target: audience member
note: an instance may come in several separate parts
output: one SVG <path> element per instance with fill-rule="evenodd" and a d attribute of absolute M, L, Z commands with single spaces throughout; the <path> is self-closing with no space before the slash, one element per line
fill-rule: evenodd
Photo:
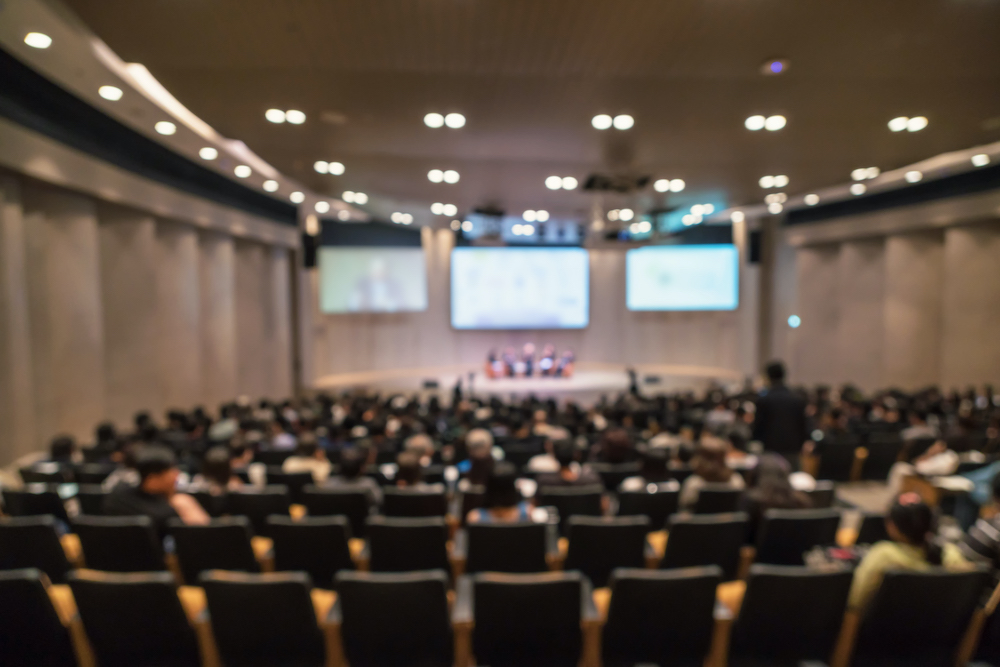
<path fill-rule="evenodd" d="M 224 446 L 218 445 L 211 448 L 206 452 L 200 473 L 194 477 L 186 489 L 189 493 L 206 492 L 212 495 L 223 495 L 229 491 L 238 490 L 243 487 L 243 481 L 232 472 L 232 462 L 230 449 Z"/>
<path fill-rule="evenodd" d="M 550 427 L 547 431 L 546 439 L 544 445 L 544 452 L 531 457 L 528 461 L 526 467 L 529 472 L 538 473 L 552 473 L 560 471 L 560 465 L 554 453 L 555 442 L 570 439 L 570 434 L 567 429 L 560 427 Z"/>
<path fill-rule="evenodd" d="M 415 452 L 409 451 L 404 451 L 397 456 L 397 470 L 395 476 L 395 482 L 398 487 L 409 487 L 418 488 L 424 486 L 422 480 L 423 476 L 419 458 Z"/>
<path fill-rule="evenodd" d="M 488 430 L 481 428 L 470 430 L 465 439 L 468 459 L 459 464 L 458 470 L 466 475 L 459 483 L 459 491 L 466 491 L 470 485 L 484 485 L 492 472 L 494 465 L 492 453 L 494 442 L 493 436 Z"/>
<path fill-rule="evenodd" d="M 538 474 L 537 482 L 540 487 L 547 486 L 580 486 L 594 484 L 601 484 L 601 478 L 587 466 L 583 466 L 578 462 L 579 456 L 578 449 L 572 440 L 562 439 L 553 443 L 553 453 L 560 469 L 556 472 Z"/>
<path fill-rule="evenodd" d="M 901 431 L 900 435 L 904 441 L 912 441 L 922 439 L 936 439 L 940 437 L 940 433 L 938 429 L 928 423 L 928 412 L 923 408 L 911 410 L 908 415 L 909 426 Z"/>
<path fill-rule="evenodd" d="M 296 448 L 297 441 L 294 435 L 287 430 L 287 423 L 282 419 L 277 419 L 271 422 L 272 435 L 271 436 L 271 447 L 274 449 L 285 450 Z"/>
<path fill-rule="evenodd" d="M 766 366 L 766 371 L 769 387 L 757 397 L 753 434 L 753 438 L 763 443 L 765 449 L 783 455 L 794 467 L 797 463 L 797 457 L 808 437 L 808 430 L 806 416 L 807 401 L 785 386 L 785 366 L 780 362 L 772 362 Z"/>
<path fill-rule="evenodd" d="M 996 512 L 987 518 L 983 517 L 978 518 L 965 535 L 959 545 L 961 552 L 968 560 L 989 566 L 996 575 L 1000 575 L 1000 512 Z M 992 481 L 992 500 L 995 505 L 1000 503 L 1000 474 L 996 474 Z"/>
<path fill-rule="evenodd" d="M 756 543 L 757 532 L 765 512 L 771 509 L 803 509 L 813 506 L 810 497 L 794 488 L 790 480 L 791 470 L 786 459 L 778 454 L 765 453 L 760 459 L 755 469 L 749 473 L 751 486 L 741 496 L 739 509 L 749 515 L 750 521 L 747 542 L 751 544 Z"/>
<path fill-rule="evenodd" d="M 411 452 L 417 456 L 419 463 L 421 467 L 426 467 L 431 464 L 435 449 L 433 440 L 426 433 L 418 433 L 407 438 L 404 443 L 404 451 Z"/>
<path fill-rule="evenodd" d="M 614 464 L 630 463 L 636 460 L 636 452 L 627 430 L 623 428 L 613 428 L 605 431 L 597 445 L 591 450 L 591 460 L 595 462 Z"/>
<path fill-rule="evenodd" d="M 328 488 L 354 488 L 364 490 L 368 496 L 370 505 L 377 506 L 381 504 L 382 498 L 381 488 L 375 479 L 366 475 L 362 474 L 369 455 L 368 450 L 362 447 L 355 446 L 346 448 L 341 451 L 341 455 L 338 475 L 329 478 L 324 486 Z"/>
<path fill-rule="evenodd" d="M 472 523 L 509 523 L 531 521 L 532 512 L 530 504 L 524 500 L 516 485 L 516 469 L 513 465 L 503 462 L 498 462 L 486 483 L 485 488 L 484 506 L 480 509 L 472 509 L 467 516 L 467 522 Z"/>
<path fill-rule="evenodd" d="M 720 439 L 713 436 L 704 436 L 695 451 L 692 463 L 693 472 L 683 483 L 680 495 L 679 502 L 681 509 L 689 510 L 694 508 L 700 494 L 700 490 L 707 484 L 723 484 L 737 490 L 743 489 L 745 485 L 742 476 L 727 466 L 726 459 L 728 445 Z"/>
<path fill-rule="evenodd" d="M 638 475 L 629 477 L 622 481 L 620 487 L 621 491 L 639 491 L 647 489 L 651 485 L 660 485 L 672 480 L 672 476 L 668 468 L 668 451 L 664 448 L 643 447 L 639 452 L 642 465 Z"/>
<path fill-rule="evenodd" d="M 50 461 L 63 464 L 71 464 L 80 462 L 82 458 L 79 454 L 75 440 L 72 436 L 64 435 L 53 438 L 50 444 Z"/>
<path fill-rule="evenodd" d="M 282 472 L 289 473 L 310 472 L 316 485 L 321 485 L 329 478 L 332 467 L 327 457 L 326 452 L 319 447 L 317 438 L 313 433 L 307 432 L 302 434 L 296 446 L 295 453 L 284 461 L 282 465 Z"/>
<path fill-rule="evenodd" d="M 903 480 L 908 476 L 919 475 L 927 477 L 953 474 L 957 471 L 960 461 L 957 453 L 949 449 L 944 441 L 936 441 L 930 447 L 926 447 L 928 440 L 915 440 L 905 442 L 898 461 L 891 467 L 888 476 L 888 484 L 889 490 L 893 498 L 901 492 Z"/>

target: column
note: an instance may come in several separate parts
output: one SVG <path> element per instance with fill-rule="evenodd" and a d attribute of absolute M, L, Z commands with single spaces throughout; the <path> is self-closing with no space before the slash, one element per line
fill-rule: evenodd
<path fill-rule="evenodd" d="M 800 248 L 797 253 L 798 297 L 797 313 L 801 319 L 801 327 L 791 332 L 792 365 L 795 383 L 816 384 L 833 384 L 845 379 L 838 363 L 838 343 L 837 336 L 839 315 L 838 300 L 838 287 L 839 245 L 828 244 Z"/>
<path fill-rule="evenodd" d="M 199 233 L 194 227 L 166 221 L 157 221 L 157 290 L 159 317 L 159 332 L 158 341 L 162 397 L 164 408 L 190 409 L 203 402 L 202 379 L 201 313 L 199 274 Z"/>
<path fill-rule="evenodd" d="M 997 343 L 997 335 L 1000 330 L 1000 227 L 995 224 L 948 228 L 944 235 L 943 283 L 942 354 L 941 381 L 946 389 L 1000 382 L 1000 347 Z"/>
<path fill-rule="evenodd" d="M 837 356 L 842 378 L 868 391 L 882 388 L 883 309 L 885 273 L 885 256 L 883 239 L 846 242 L 842 244 L 839 259 L 839 316 Z"/>
<path fill-rule="evenodd" d="M 938 383 L 940 379 L 940 367 L 944 248 L 942 232 L 904 234 L 887 237 L 885 244 L 885 281 L 883 363 L 885 385 L 909 389 L 915 389 Z"/>
<path fill-rule="evenodd" d="M 205 233 L 199 237 L 199 296 L 201 327 L 202 396 L 207 408 L 215 412 L 221 403 L 233 400 L 237 394 L 236 367 L 235 252 L 235 245 L 232 237 L 211 233 Z"/>
<path fill-rule="evenodd" d="M 267 281 L 270 277 L 265 260 L 265 246 L 251 242 L 237 241 L 235 248 L 236 286 L 236 314 L 237 386 L 239 394 L 255 399 L 269 395 L 268 385 L 269 375 L 268 368 L 272 365 L 273 351 L 265 344 L 270 334 L 264 329 L 270 324 L 269 311 L 271 305 Z"/>
<path fill-rule="evenodd" d="M 270 278 L 269 279 L 272 301 L 270 312 L 273 324 L 270 328 L 272 335 L 271 346 L 273 353 L 270 393 L 276 398 L 290 397 L 293 392 L 292 381 L 291 274 L 289 251 L 285 247 L 276 246 L 269 249 Z"/>

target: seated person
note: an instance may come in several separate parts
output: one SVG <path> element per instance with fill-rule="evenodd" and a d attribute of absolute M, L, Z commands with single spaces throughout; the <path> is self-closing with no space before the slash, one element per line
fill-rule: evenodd
<path fill-rule="evenodd" d="M 244 482 L 232 472 L 231 450 L 225 446 L 213 446 L 206 452 L 203 462 L 201 472 L 194 477 L 185 490 L 190 493 L 206 492 L 212 495 L 222 495 L 229 491 L 241 489 Z"/>
<path fill-rule="evenodd" d="M 342 450 L 338 475 L 329 478 L 324 486 L 328 488 L 357 488 L 366 492 L 371 506 L 377 506 L 381 504 L 382 498 L 381 488 L 375 479 L 363 474 L 364 469 L 368 459 L 368 450 L 362 447 L 349 447 Z"/>
<path fill-rule="evenodd" d="M 196 500 L 190 495 L 177 492 L 176 487 L 179 472 L 173 452 L 167 448 L 159 445 L 143 445 L 135 453 L 135 467 L 140 481 L 138 487 L 120 483 L 103 501 L 104 514 L 111 516 L 130 516 L 143 515 L 151 518 L 161 537 L 167 533 L 167 519 L 180 518 L 185 524 L 200 525 L 209 523 L 209 516 Z"/>
<path fill-rule="evenodd" d="M 538 474 L 537 481 L 539 487 L 550 486 L 580 486 L 602 483 L 600 477 L 586 466 L 581 466 L 578 460 L 578 449 L 572 440 L 562 439 L 553 443 L 553 453 L 560 469 L 556 472 Z"/>
<path fill-rule="evenodd" d="M 65 464 L 70 464 L 77 463 L 82 461 L 82 456 L 79 452 L 75 439 L 72 436 L 66 435 L 54 437 L 50 444 L 50 455 L 49 460 L 56 463 Z"/>
<path fill-rule="evenodd" d="M 133 438 L 118 439 L 116 451 L 111 456 L 111 460 L 118 466 L 101 484 L 102 490 L 110 492 L 122 485 L 137 487 L 140 482 L 140 477 L 135 467 L 136 463 L 135 456 L 136 451 L 140 446 Z"/>
<path fill-rule="evenodd" d="M 109 459 L 112 454 L 116 451 L 118 443 L 118 435 L 113 423 L 109 422 L 102 422 L 95 428 L 95 443 L 93 449 L 94 452 L 99 454 L 102 459 Z"/>
<path fill-rule="evenodd" d="M 750 486 L 740 498 L 739 510 L 748 513 L 750 520 L 747 543 L 752 544 L 756 542 L 757 531 L 766 511 L 772 509 L 804 509 L 812 507 L 811 497 L 793 487 L 790 479 L 791 471 L 789 463 L 783 456 L 773 453 L 764 453 L 757 466 L 750 474 Z"/>
<path fill-rule="evenodd" d="M 1000 512 L 994 514 L 989 518 L 978 518 L 961 540 L 959 547 L 963 555 L 970 561 L 988 566 L 996 573 L 1000 572 Z M 994 503 L 1000 503 L 1000 474 L 996 474 L 992 480 L 992 499 Z"/>
<path fill-rule="evenodd" d="M 886 527 L 890 540 L 875 543 L 856 568 L 848 601 L 848 608 L 859 610 L 865 609 L 876 593 L 886 572 L 890 570 L 902 570 L 923 571 L 935 566 L 942 566 L 949 570 L 961 570 L 970 569 L 974 566 L 966 560 L 956 545 L 937 543 L 935 534 L 936 528 L 933 510 L 914 492 L 907 492 L 896 498 L 886 520 Z"/>
<path fill-rule="evenodd" d="M 288 473 L 311 472 L 315 485 L 321 485 L 329 478 L 332 467 L 325 451 L 320 448 L 316 437 L 311 431 L 302 434 L 296 447 L 295 453 L 284 461 L 282 465 L 282 471 Z"/>
<path fill-rule="evenodd" d="M 492 473 L 486 482 L 483 508 L 471 510 L 467 516 L 467 523 L 512 523 L 530 521 L 532 514 L 530 504 L 524 500 L 516 485 L 516 468 L 511 464 L 499 461 L 494 468 Z"/>
<path fill-rule="evenodd" d="M 708 484 L 724 484 L 733 489 L 741 490 L 745 487 L 745 483 L 741 475 L 727 466 L 726 459 L 728 444 L 715 436 L 704 436 L 696 449 L 691 462 L 693 472 L 685 481 L 682 487 L 679 500 L 681 509 L 690 510 L 696 505 L 701 489 Z"/>
<path fill-rule="evenodd" d="M 596 462 L 615 464 L 629 463 L 636 460 L 637 455 L 630 436 L 624 428 L 613 428 L 607 430 L 602 436 L 600 441 L 592 450 L 590 460 Z"/>
<path fill-rule="evenodd" d="M 467 461 L 460 463 L 458 467 L 459 471 L 465 473 L 465 477 L 459 482 L 459 491 L 466 491 L 472 485 L 484 485 L 492 472 L 494 465 L 492 453 L 494 441 L 492 434 L 488 430 L 481 428 L 470 430 L 466 437 L 466 448 L 468 455 Z"/>
<path fill-rule="evenodd" d="M 915 440 L 905 442 L 899 461 L 891 467 L 888 476 L 888 487 L 894 498 L 901 490 L 904 477 L 919 475 L 927 477 L 947 475 L 952 475 L 957 471 L 960 461 L 957 453 L 949 449 L 946 443 L 942 440 L 937 441 L 927 449 L 921 451 L 922 443 L 927 441 Z"/>
<path fill-rule="evenodd" d="M 623 480 L 619 488 L 623 491 L 640 491 L 645 490 L 651 485 L 659 485 L 671 481 L 673 478 L 668 468 L 668 451 L 664 448 L 643 447 L 639 451 L 642 466 L 638 475 L 632 476 Z"/>
<path fill-rule="evenodd" d="M 550 427 L 546 434 L 546 440 L 544 446 L 544 452 L 531 457 L 526 464 L 526 469 L 531 472 L 538 473 L 551 473 L 558 472 L 560 468 L 559 462 L 554 455 L 554 443 L 558 441 L 571 439 L 569 431 L 562 427 Z"/>
<path fill-rule="evenodd" d="M 411 451 L 404 451 L 397 456 L 397 469 L 395 477 L 395 482 L 397 487 L 419 489 L 428 487 L 422 482 L 423 474 L 422 467 L 417 454 Z"/>
<path fill-rule="evenodd" d="M 426 433 L 418 433 L 406 439 L 404 443 L 404 451 L 411 452 L 417 456 L 421 467 L 425 467 L 431 464 L 435 450 L 434 442 Z"/>

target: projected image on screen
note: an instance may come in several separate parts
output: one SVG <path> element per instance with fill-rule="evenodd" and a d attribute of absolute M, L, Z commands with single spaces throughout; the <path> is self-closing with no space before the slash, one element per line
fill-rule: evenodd
<path fill-rule="evenodd" d="M 738 251 L 732 244 L 648 247 L 628 251 L 626 261 L 626 300 L 628 309 L 641 311 L 664 310 L 732 310 L 738 307 Z"/>
<path fill-rule="evenodd" d="M 323 313 L 426 311 L 428 303 L 426 270 L 423 249 L 417 248 L 364 247 L 320 247 L 319 252 L 320 290 L 320 306 Z"/>
<path fill-rule="evenodd" d="M 453 327 L 461 329 L 524 329 L 585 328 L 589 318 L 589 263 L 587 251 L 577 248 L 538 249 L 504 248 L 456 248 L 451 255 L 451 302 Z"/>

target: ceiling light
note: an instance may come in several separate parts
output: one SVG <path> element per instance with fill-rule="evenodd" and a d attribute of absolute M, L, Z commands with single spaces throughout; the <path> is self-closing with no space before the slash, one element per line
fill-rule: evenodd
<path fill-rule="evenodd" d="M 47 34 L 36 32 L 28 32 L 24 38 L 24 43 L 31 47 L 39 49 L 46 49 L 51 45 L 52 40 Z"/>
<path fill-rule="evenodd" d="M 789 327 L 794 329 L 799 327 L 801 324 L 801 318 L 797 315 L 790 315 L 787 321 Z"/>
<path fill-rule="evenodd" d="M 393 212 L 390 217 L 391 221 L 394 223 L 401 224 L 402 220 L 402 214 L 399 212 Z"/>
<path fill-rule="evenodd" d="M 270 122 L 277 124 L 284 123 L 286 120 L 286 115 L 284 111 L 277 109 L 271 108 L 273 109 L 268 109 L 265 113 L 265 118 Z"/>
<path fill-rule="evenodd" d="M 768 175 L 760 178 L 758 182 L 761 188 L 769 189 L 775 186 L 775 177 Z"/>
<path fill-rule="evenodd" d="M 466 220 L 461 223 L 461 227 L 462 231 L 467 232 L 471 232 L 473 229 L 473 224 L 470 220 Z"/>
<path fill-rule="evenodd" d="M 546 187 L 551 190 L 556 190 L 561 189 L 562 185 L 562 178 L 558 176 L 553 175 L 546 178 L 545 183 Z"/>
<path fill-rule="evenodd" d="M 617 221 L 619 218 L 619 210 L 615 209 L 608 211 L 607 216 L 608 220 L 613 221 Z"/>
<path fill-rule="evenodd" d="M 686 226 L 691 226 L 702 222 L 702 215 L 693 214 L 686 214 L 682 219 L 682 223 Z"/>
<path fill-rule="evenodd" d="M 544 210 L 538 210 L 536 213 L 536 220 L 539 222 L 544 222 L 548 221 L 549 217 L 548 211 Z"/>
<path fill-rule="evenodd" d="M 204 147 L 199 150 L 199 155 L 202 159 L 207 160 L 215 160 L 218 156 L 218 150 L 213 147 Z"/>
<path fill-rule="evenodd" d="M 784 175 L 778 175 L 774 177 L 774 186 L 778 188 L 783 188 L 789 184 L 789 180 L 788 176 Z"/>
<path fill-rule="evenodd" d="M 774 215 L 781 213 L 783 209 L 783 205 L 779 203 L 775 202 L 775 203 L 768 204 L 767 208 L 768 212 Z"/>
<path fill-rule="evenodd" d="M 628 130 L 634 126 L 634 120 L 632 116 L 625 114 L 616 116 L 613 120 L 613 126 L 619 130 Z"/>
<path fill-rule="evenodd" d="M 436 202 L 431 205 L 430 209 L 433 215 L 443 215 L 443 203 Z"/>
<path fill-rule="evenodd" d="M 629 229 L 630 233 L 634 234 L 638 234 L 639 232 L 640 227 L 639 223 L 632 223 L 629 227 Z"/>
<path fill-rule="evenodd" d="M 443 214 L 447 216 L 453 216 L 457 214 L 457 206 L 453 204 L 445 204 L 442 208 Z"/>
<path fill-rule="evenodd" d="M 433 169 L 428 172 L 427 176 L 430 181 L 434 183 L 442 183 L 444 176 L 442 171 L 438 169 Z"/>
<path fill-rule="evenodd" d="M 715 209 L 714 210 L 714 205 L 709 203 L 710 204 L 705 204 L 702 206 L 703 212 L 705 215 L 709 215 L 713 213 Z"/>
<path fill-rule="evenodd" d="M 921 171 L 915 170 L 910 171 L 906 172 L 904 178 L 909 183 L 916 183 L 923 179 L 923 175 Z"/>
<path fill-rule="evenodd" d="M 592 121 L 592 125 L 595 129 L 602 130 L 609 129 L 613 123 L 611 116 L 604 114 L 600 114 L 593 117 Z"/>
<path fill-rule="evenodd" d="M 761 72 L 766 75 L 776 75 L 784 73 L 787 69 L 789 65 L 789 61 L 786 59 L 775 59 L 765 62 L 761 67 Z"/>
<path fill-rule="evenodd" d="M 852 180 L 859 181 L 867 179 L 867 169 L 863 168 L 857 168 L 859 169 L 854 169 L 851 173 Z"/>
<path fill-rule="evenodd" d="M 290 201 L 297 204 L 302 203 L 305 199 L 305 195 L 299 191 L 294 191 L 289 196 Z"/>
<path fill-rule="evenodd" d="M 237 165 L 234 169 L 234 173 L 237 177 L 242 178 L 246 178 L 252 175 L 252 170 L 249 166 L 245 165 Z"/>
<path fill-rule="evenodd" d="M 159 121 L 154 126 L 156 131 L 162 135 L 171 135 L 175 134 L 176 130 L 176 126 L 174 123 L 167 121 Z"/>
<path fill-rule="evenodd" d="M 455 129 L 461 128 L 467 123 L 464 115 L 457 113 L 448 113 L 444 119 L 445 125 L 450 128 Z"/>
<path fill-rule="evenodd" d="M 346 209 L 343 209 L 339 211 L 337 216 L 340 221 L 346 221 L 350 219 L 351 215 L 350 211 Z"/>
<path fill-rule="evenodd" d="M 331 208 L 329 202 L 325 201 L 319 201 L 315 203 L 314 208 L 317 213 L 323 214 L 328 213 Z"/>
<path fill-rule="evenodd" d="M 529 236 L 535 233 L 535 227 L 530 224 L 523 224 L 522 227 L 522 235 Z"/>
<path fill-rule="evenodd" d="M 648 221 L 643 221 L 639 223 L 639 233 L 649 233 L 652 229 L 652 224 Z"/>
<path fill-rule="evenodd" d="M 869 167 L 866 171 L 866 179 L 872 179 L 877 178 L 881 173 L 879 167 Z"/>
<path fill-rule="evenodd" d="M 804 198 L 804 203 L 809 206 L 813 206 L 819 203 L 820 199 L 818 195 L 814 194 L 807 194 Z"/>
<path fill-rule="evenodd" d="M 443 175 L 444 181 L 449 184 L 454 184 L 458 183 L 460 179 L 460 175 L 457 171 L 453 170 L 446 170 Z"/>
<path fill-rule="evenodd" d="M 462 223 L 458 220 L 453 220 L 450 225 L 451 229 L 455 231 L 457 231 L 462 227 Z"/>
<path fill-rule="evenodd" d="M 123 91 L 119 87 L 108 85 L 104 85 L 99 88 L 98 93 L 103 98 L 110 101 L 117 101 L 121 99 L 123 95 Z"/>
<path fill-rule="evenodd" d="M 342 193 L 341 199 L 345 202 L 348 203 L 355 203 L 355 193 L 352 191 L 346 191 Z"/>
<path fill-rule="evenodd" d="M 279 189 L 279 185 L 277 181 L 268 179 L 262 185 L 263 189 L 268 192 L 275 192 Z"/>
<path fill-rule="evenodd" d="M 523 225 L 519 223 L 515 223 L 511 228 L 512 235 L 518 236 L 522 235 Z"/>
<path fill-rule="evenodd" d="M 888 128 L 893 132 L 900 132 L 907 129 L 909 118 L 901 116 L 893 119 L 888 122 Z"/>
<path fill-rule="evenodd" d="M 695 215 L 701 215 L 704 213 L 702 205 L 698 204 L 691 206 L 690 212 Z"/>
<path fill-rule="evenodd" d="M 619 211 L 619 219 L 625 222 L 632 220 L 634 216 L 634 213 L 632 209 L 625 208 Z"/>
<path fill-rule="evenodd" d="M 535 210 L 527 210 L 523 212 L 522 217 L 525 221 L 534 222 L 537 218 L 537 214 Z"/>
<path fill-rule="evenodd" d="M 424 116 L 424 121 L 425 125 L 431 128 L 441 128 L 444 124 L 444 118 L 441 114 L 437 113 L 429 113 Z"/>
<path fill-rule="evenodd" d="M 285 118 L 288 123 L 295 124 L 303 124 L 306 119 L 306 115 L 304 112 L 297 110 L 289 110 L 285 112 Z"/>
<path fill-rule="evenodd" d="M 765 126 L 766 120 L 764 116 L 758 115 L 747 117 L 745 124 L 746 129 L 753 131 L 757 131 L 763 129 Z"/>
<path fill-rule="evenodd" d="M 670 191 L 675 193 L 683 191 L 685 189 L 686 185 L 685 181 L 681 179 L 674 179 L 670 181 Z"/>
<path fill-rule="evenodd" d="M 785 117 L 781 115 L 774 115 L 767 118 L 764 125 L 766 130 L 771 131 L 776 131 L 785 127 L 787 122 Z"/>
<path fill-rule="evenodd" d="M 858 196 L 864 194 L 868 188 L 862 183 L 855 183 L 850 186 L 850 190 L 851 194 Z"/>
<path fill-rule="evenodd" d="M 577 188 L 578 182 L 576 178 L 571 176 L 567 176 L 562 178 L 562 185 L 563 189 L 568 190 L 573 190 Z"/>
<path fill-rule="evenodd" d="M 354 203 L 361 205 L 363 205 L 367 203 L 369 199 L 367 194 L 362 192 L 357 192 L 354 196 Z"/>
<path fill-rule="evenodd" d="M 329 173 L 332 175 L 338 176 L 345 173 L 345 167 L 342 163 L 338 162 L 329 162 Z"/>
<path fill-rule="evenodd" d="M 670 187 L 670 179 L 660 179 L 655 182 L 653 187 L 656 191 L 663 193 L 668 191 Z"/>
<path fill-rule="evenodd" d="M 413 215 L 409 213 L 403 213 L 402 216 L 402 222 L 404 225 L 408 225 L 412 223 L 413 221 Z"/>
<path fill-rule="evenodd" d="M 314 164 L 314 169 L 317 173 L 324 174 L 329 173 L 329 163 L 325 161 L 315 161 Z"/>
<path fill-rule="evenodd" d="M 909 132 L 917 132 L 927 127 L 928 123 L 928 118 L 921 116 L 909 118 L 906 128 Z"/>
<path fill-rule="evenodd" d="M 743 211 L 736 210 L 732 212 L 730 216 L 731 222 L 736 223 L 743 223 L 745 220 L 745 215 Z"/>
<path fill-rule="evenodd" d="M 982 167 L 988 165 L 990 162 L 990 156 L 984 153 L 972 155 L 971 162 L 976 167 Z"/>

